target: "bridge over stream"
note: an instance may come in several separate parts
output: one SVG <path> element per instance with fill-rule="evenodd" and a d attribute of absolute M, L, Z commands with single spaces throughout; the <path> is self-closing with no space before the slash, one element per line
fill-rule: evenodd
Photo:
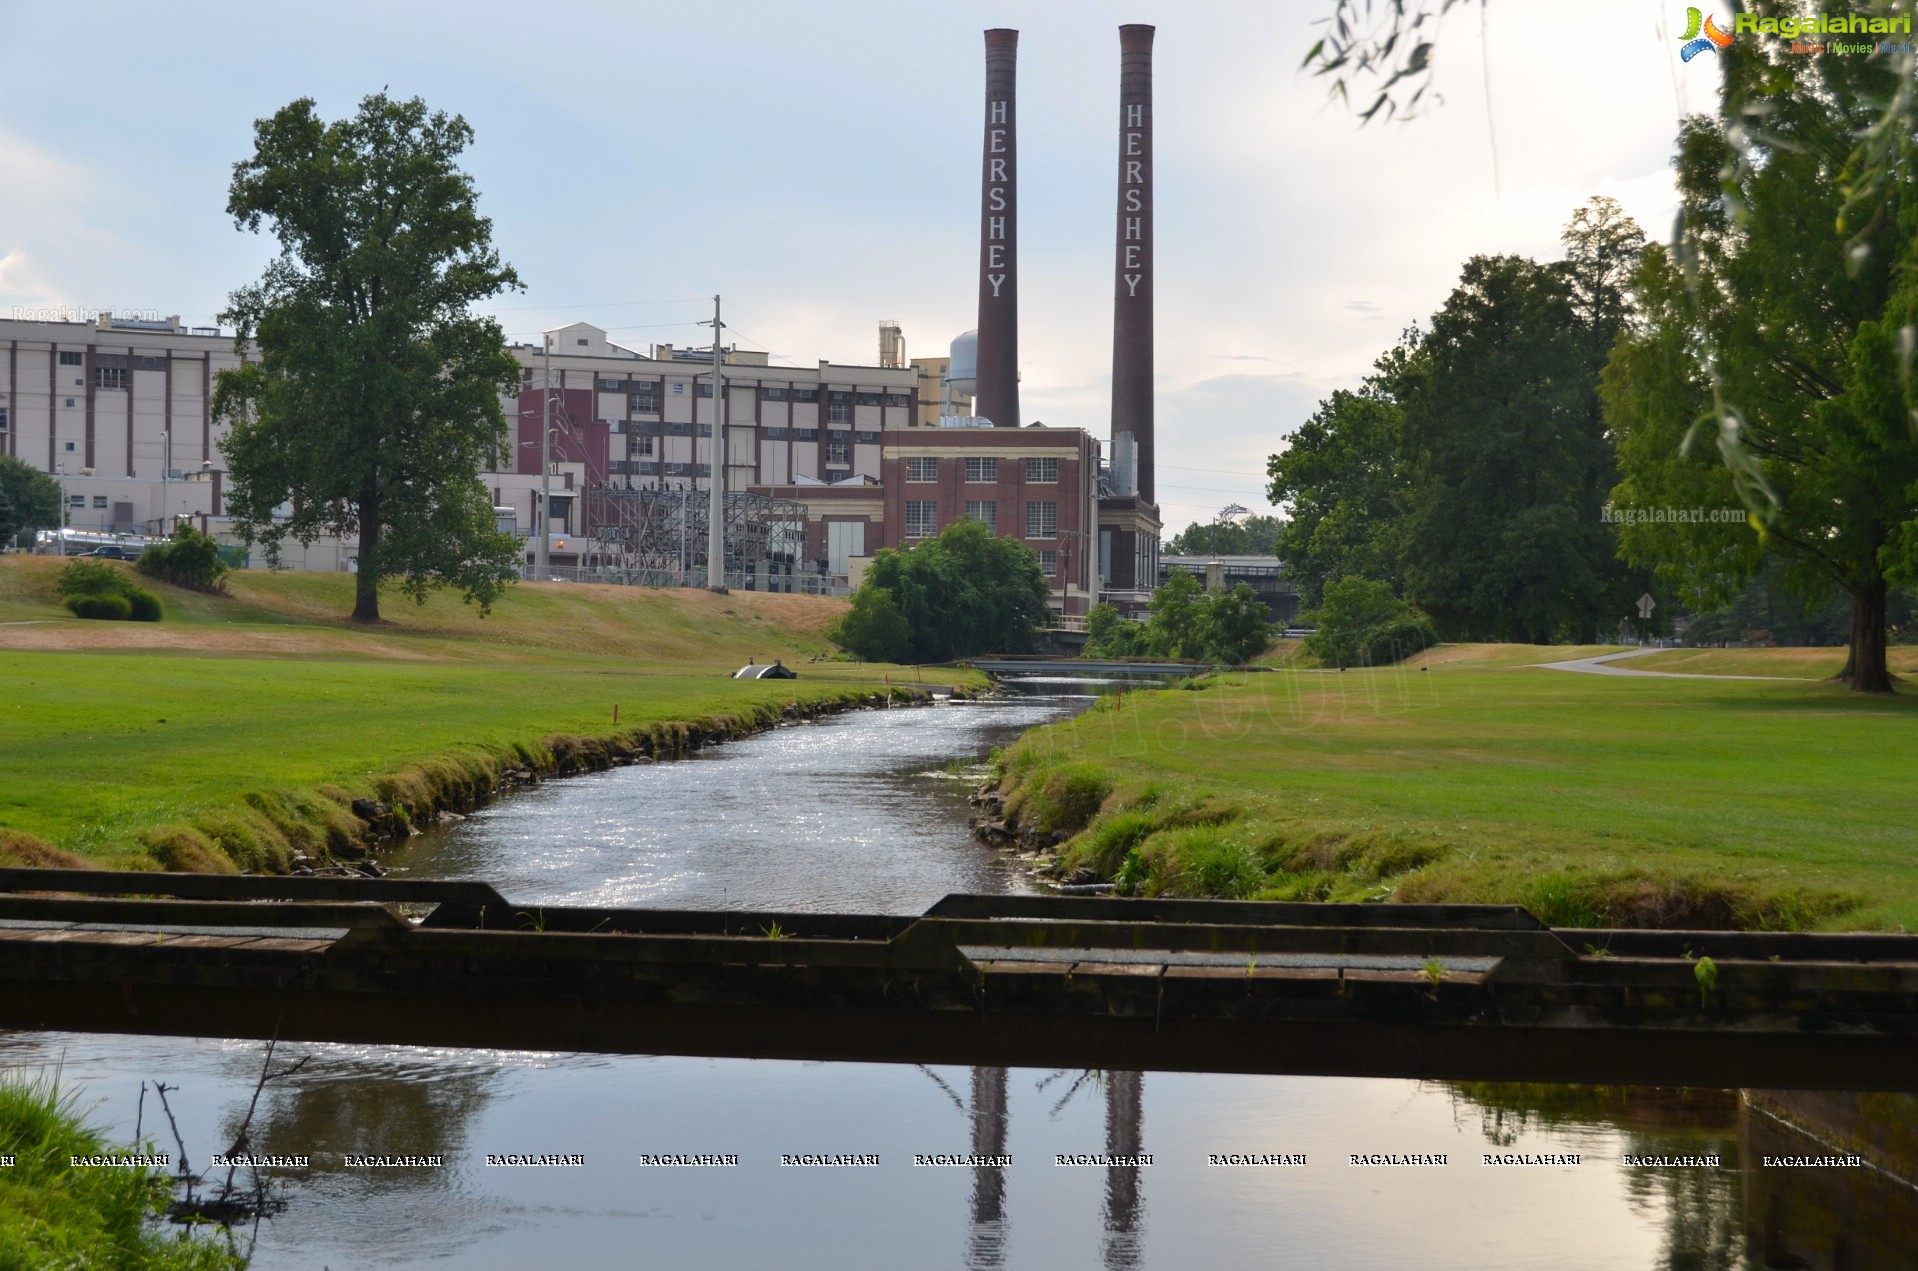
<path fill-rule="evenodd" d="M 0 1028 L 816 1060 L 1859 1090 L 1918 1090 L 1918 936 L 1549 929 L 1519 907 L 1325 904 L 950 895 L 917 916 L 513 905 L 484 882 L 0 869 Z"/>

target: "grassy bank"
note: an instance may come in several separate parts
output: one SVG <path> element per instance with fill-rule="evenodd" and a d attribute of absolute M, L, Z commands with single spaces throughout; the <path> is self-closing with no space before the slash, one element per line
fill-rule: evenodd
<path fill-rule="evenodd" d="M 1196 688 L 1126 695 L 1074 721 L 1030 733 L 1004 755 L 1007 819 L 1031 841 L 1068 836 L 1057 852 L 1061 872 L 1087 870 L 1142 893 L 1320 899 L 1522 903 L 1552 924 L 1918 929 L 1918 801 L 1911 790 L 1912 756 L 1918 753 L 1918 696 L 1866 701 L 1824 682 L 1601 677 L 1542 670 L 1529 664 L 1592 654 L 1600 649 L 1442 647 L 1407 666 L 1371 671 L 1288 671 L 1221 677 Z"/>
<path fill-rule="evenodd" d="M 219 1246 L 150 1225 L 148 1217 L 164 1209 L 170 1188 L 160 1174 L 139 1168 L 72 1168 L 71 1157 L 103 1154 L 109 1150 L 98 1134 L 85 1126 L 69 1097 L 63 1097 L 53 1081 L 0 1076 L 0 1157 L 11 1157 L 8 1167 L 0 1169 L 0 1268 L 88 1267 L 144 1271 L 213 1271 L 242 1265 Z"/>
<path fill-rule="evenodd" d="M 0 675 L 8 690 L 0 714 L 0 853 L 17 859 L 212 869 L 283 869 L 296 853 L 356 855 L 371 828 L 391 832 L 482 796 L 516 772 L 549 773 L 603 766 L 622 757 L 668 754 L 795 715 L 857 702 L 916 678 L 914 671 L 811 659 L 832 652 L 820 632 L 841 607 L 829 599 L 551 584 L 516 586 L 488 619 L 448 597 L 388 605 L 393 622 L 371 630 L 348 625 L 352 579 L 336 575 L 243 573 L 232 580 L 228 598 L 159 587 L 169 615 L 163 624 L 81 622 L 54 603 L 55 559 L 11 557 L 0 560 Z M 795 665 L 798 681 L 732 681 L 728 675 L 750 657 Z"/>

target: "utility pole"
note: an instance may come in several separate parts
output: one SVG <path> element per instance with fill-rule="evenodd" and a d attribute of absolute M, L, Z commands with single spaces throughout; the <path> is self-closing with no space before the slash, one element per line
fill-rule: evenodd
<path fill-rule="evenodd" d="M 715 295 L 714 338 L 712 356 L 713 394 L 710 497 L 707 584 L 709 591 L 726 593 L 724 542 L 724 441 L 722 417 L 723 387 L 720 297 Z"/>
<path fill-rule="evenodd" d="M 546 332 L 543 336 L 544 362 L 542 385 L 542 429 L 540 454 L 541 474 L 539 506 L 537 513 L 539 534 L 537 543 L 535 577 L 544 581 L 549 575 L 550 497 L 551 381 L 551 334 Z"/>

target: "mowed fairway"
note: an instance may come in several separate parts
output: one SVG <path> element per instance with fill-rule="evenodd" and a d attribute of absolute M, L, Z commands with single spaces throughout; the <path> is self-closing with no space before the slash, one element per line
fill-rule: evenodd
<path fill-rule="evenodd" d="M 1136 848 L 1146 890 L 1327 898 L 1519 902 L 1553 921 L 1590 925 L 1688 921 L 1747 926 L 1918 928 L 1918 694 L 1866 699 L 1821 682 L 1615 677 L 1558 672 L 1527 665 L 1597 650 L 1442 647 L 1410 666 L 1363 672 L 1289 671 L 1226 677 L 1206 689 L 1141 694 L 1024 739 L 1007 758 L 1013 781 L 1033 791 L 1067 788 L 1069 773 L 1107 792 L 1101 816 L 1068 847 L 1068 859 L 1110 874 Z"/>
<path fill-rule="evenodd" d="M 350 606 L 350 578 L 310 574 L 236 575 L 226 599 L 161 588 L 169 615 L 161 624 L 80 622 L 52 603 L 56 560 L 11 558 L 0 567 L 0 749 L 0 829 L 23 832 L 64 850 L 102 861 L 137 852 L 144 831 L 240 811 L 262 792 L 309 793 L 324 785 L 367 794 L 377 779 L 438 758 L 482 751 L 496 756 L 558 736 L 603 737 L 648 723 L 732 718 L 754 708 L 837 699 L 869 692 L 900 669 L 808 660 L 831 649 L 819 632 L 841 606 L 826 599 L 552 585 L 515 587 L 489 619 L 443 595 L 421 609 L 396 596 L 385 606 L 394 623 L 369 631 L 339 621 Z M 733 681 L 728 675 L 748 658 L 783 658 L 802 673 L 797 681 Z"/>

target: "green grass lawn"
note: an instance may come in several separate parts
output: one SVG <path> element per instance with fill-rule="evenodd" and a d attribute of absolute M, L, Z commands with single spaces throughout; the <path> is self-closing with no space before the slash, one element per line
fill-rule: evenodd
<path fill-rule="evenodd" d="M 73 620 L 54 601 L 57 559 L 0 558 L 0 752 L 0 847 L 23 836 L 92 861 L 125 861 L 153 854 L 172 864 L 207 864 L 164 833 L 171 827 L 198 831 L 243 865 L 254 865 L 259 843 L 306 848 L 297 823 L 339 823 L 340 802 L 316 798 L 317 790 L 391 796 L 394 777 L 413 771 L 465 774 L 514 765 L 555 738 L 609 738 L 663 723 L 752 718 L 790 704 L 839 700 L 923 677 L 913 669 L 811 660 L 832 648 L 820 633 L 842 605 L 816 598 L 549 584 L 514 587 L 489 618 L 443 594 L 421 608 L 396 597 L 386 607 L 392 622 L 370 630 L 349 625 L 352 579 L 334 574 L 236 574 L 224 599 L 159 586 L 169 617 L 157 625 Z M 797 681 L 733 681 L 729 674 L 748 659 L 784 659 L 802 674 Z M 973 684 L 978 677 L 943 670 L 929 678 Z"/>
<path fill-rule="evenodd" d="M 1664 649 L 1632 659 L 1628 664 L 1634 669 L 1707 674 L 1768 676 L 1792 678 L 1829 679 L 1840 673 L 1846 661 L 1845 648 L 1705 649 Z M 1886 659 L 1893 674 L 1908 677 L 1918 673 L 1918 646 L 1905 645 L 1889 648 Z"/>
<path fill-rule="evenodd" d="M 1133 695 L 1072 722 L 1029 734 L 1005 756 L 1015 817 L 1070 830 L 1101 809 L 1065 849 L 1064 860 L 1151 892 L 1343 899 L 1518 902 L 1556 923 L 1918 928 L 1918 697 L 1860 698 L 1827 683 L 1601 677 L 1538 669 L 1528 664 L 1588 655 L 1601 649 L 1439 648 L 1411 666 L 1370 671 L 1289 671 L 1221 677 L 1205 689 Z"/>

